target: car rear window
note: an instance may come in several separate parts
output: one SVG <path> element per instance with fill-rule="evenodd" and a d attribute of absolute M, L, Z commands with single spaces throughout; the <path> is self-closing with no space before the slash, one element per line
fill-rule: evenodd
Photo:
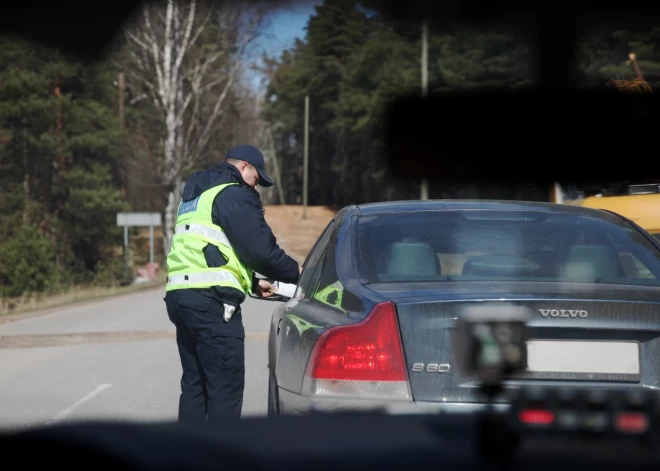
<path fill-rule="evenodd" d="M 473 210 L 432 211 L 404 212 L 361 217 L 358 223 L 358 241 L 360 252 L 362 276 L 372 283 L 392 283 L 430 281 L 464 281 L 505 280 L 660 285 L 660 252 L 641 232 L 624 221 L 613 218 L 603 219 L 571 213 L 551 213 L 534 211 Z"/>

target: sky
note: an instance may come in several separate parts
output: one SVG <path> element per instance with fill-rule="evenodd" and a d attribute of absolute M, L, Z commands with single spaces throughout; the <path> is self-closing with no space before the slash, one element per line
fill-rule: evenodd
<path fill-rule="evenodd" d="M 254 45 L 253 54 L 261 56 L 264 51 L 269 55 L 279 57 L 284 50 L 293 46 L 296 38 L 304 39 L 306 32 L 305 28 L 310 17 L 315 13 L 314 6 L 322 4 L 323 0 L 297 0 L 292 6 L 275 10 L 269 15 L 267 20 L 268 28 Z M 261 75 L 255 72 L 249 74 L 252 87 L 256 90 L 260 87 L 260 83 Z"/>

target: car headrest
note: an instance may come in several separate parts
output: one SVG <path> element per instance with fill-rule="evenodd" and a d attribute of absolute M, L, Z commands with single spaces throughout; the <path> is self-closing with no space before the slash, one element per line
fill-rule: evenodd
<path fill-rule="evenodd" d="M 462 275 L 469 276 L 531 276 L 540 268 L 537 262 L 517 256 L 501 255 L 486 255 L 471 258 L 463 265 Z"/>
<path fill-rule="evenodd" d="M 613 278 L 621 275 L 622 265 L 615 252 L 612 248 L 606 245 L 575 245 L 570 248 L 567 258 L 565 268 L 565 274 L 567 278 L 580 279 Z"/>
<path fill-rule="evenodd" d="M 559 262 L 560 262 L 554 250 L 549 251 L 543 250 L 534 250 L 521 254 L 524 258 L 539 263 L 539 269 L 536 273 L 536 276 L 543 277 L 554 278 L 558 276 L 558 270 L 560 269 Z"/>
<path fill-rule="evenodd" d="M 393 277 L 397 279 L 414 278 L 418 278 L 427 276 L 434 277 L 441 275 L 441 267 L 436 252 L 430 244 L 423 242 L 414 241 L 410 242 L 395 242 L 388 247 L 386 273 L 388 277 Z"/>

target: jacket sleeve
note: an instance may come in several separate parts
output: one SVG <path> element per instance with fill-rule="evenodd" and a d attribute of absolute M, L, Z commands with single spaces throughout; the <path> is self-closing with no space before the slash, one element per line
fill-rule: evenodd
<path fill-rule="evenodd" d="M 240 260 L 252 270 L 272 279 L 287 283 L 297 283 L 299 275 L 299 263 L 289 256 L 280 248 L 272 231 L 265 220 L 260 202 L 257 196 L 248 188 L 237 185 L 228 187 L 217 196 L 214 202 L 212 213 L 213 220 L 221 226 Z"/>

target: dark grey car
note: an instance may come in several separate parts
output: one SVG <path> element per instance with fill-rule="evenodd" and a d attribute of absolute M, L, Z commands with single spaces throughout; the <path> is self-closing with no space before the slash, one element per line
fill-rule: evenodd
<path fill-rule="evenodd" d="M 346 207 L 329 224 L 310 253 L 294 297 L 275 308 L 269 338 L 269 415 L 388 406 L 433 411 L 481 407 L 475 381 L 457 371 L 452 342 L 457 317 L 466 306 L 524 306 L 533 312 L 534 339 L 529 342 L 529 368 L 526 374 L 506 383 L 510 389 L 525 384 L 657 389 L 660 376 L 660 247 L 654 238 L 626 218 L 606 211 L 556 204 L 455 201 L 395 202 Z"/>

